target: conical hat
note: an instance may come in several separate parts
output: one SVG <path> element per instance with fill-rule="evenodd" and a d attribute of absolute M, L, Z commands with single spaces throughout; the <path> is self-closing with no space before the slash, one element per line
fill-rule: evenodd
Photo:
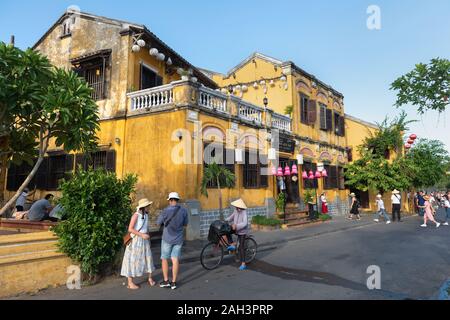
<path fill-rule="evenodd" d="M 241 199 L 239 199 L 231 203 L 231 205 L 237 208 L 243 209 L 247 209 L 247 207 L 243 200 Z"/>

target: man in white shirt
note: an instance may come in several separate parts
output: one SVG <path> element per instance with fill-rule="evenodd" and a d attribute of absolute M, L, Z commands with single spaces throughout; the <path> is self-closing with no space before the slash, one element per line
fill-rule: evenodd
<path fill-rule="evenodd" d="M 390 224 L 391 222 L 387 214 L 385 209 L 384 202 L 382 199 L 382 195 L 378 193 L 376 201 L 377 207 L 377 214 L 376 212 L 374 221 L 377 222 L 379 222 L 379 217 L 382 216 L 383 216 L 386 222 L 386 224 Z"/>
<path fill-rule="evenodd" d="M 398 218 L 398 222 L 401 222 L 401 216 L 400 212 L 401 208 L 401 198 L 400 191 L 399 191 L 395 189 L 392 193 L 391 199 L 392 203 L 392 219 L 395 223 L 397 216 Z"/>

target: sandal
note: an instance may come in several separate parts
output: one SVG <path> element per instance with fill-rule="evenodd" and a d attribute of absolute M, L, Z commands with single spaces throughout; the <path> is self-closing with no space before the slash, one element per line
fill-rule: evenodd
<path fill-rule="evenodd" d="M 128 285 L 127 284 L 127 289 L 132 290 L 136 290 L 140 289 L 140 286 L 138 285 L 135 286 L 137 287 L 131 287 Z"/>
<path fill-rule="evenodd" d="M 153 280 L 148 280 L 149 285 L 152 287 L 154 287 L 156 284 L 157 283 Z"/>

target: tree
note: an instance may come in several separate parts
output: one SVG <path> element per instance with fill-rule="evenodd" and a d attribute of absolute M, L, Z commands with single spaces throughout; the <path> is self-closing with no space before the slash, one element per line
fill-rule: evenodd
<path fill-rule="evenodd" d="M 435 110 L 443 113 L 449 104 L 450 88 L 450 61 L 446 59 L 435 58 L 428 64 L 421 63 L 416 65 L 415 69 L 405 75 L 401 76 L 391 84 L 391 90 L 397 90 L 397 100 L 394 106 L 399 107 L 409 103 L 417 107 L 420 115 L 429 110 Z"/>
<path fill-rule="evenodd" d="M 51 65 L 47 59 L 30 49 L 23 51 L 10 45 L 0 42 L 0 187 L 0 201 L 3 197 L 3 188 L 5 184 L 7 166 L 9 162 L 19 163 L 23 161 L 28 161 L 31 165 L 31 161 L 36 155 L 36 148 L 39 142 L 35 139 L 38 132 L 38 127 L 33 122 L 36 115 L 36 109 L 43 104 L 43 88 L 47 86 L 51 79 Z"/>
<path fill-rule="evenodd" d="M 208 197 L 208 193 L 207 189 L 209 184 L 215 184 L 217 188 L 219 196 L 219 205 L 220 219 L 222 220 L 224 219 L 222 205 L 222 196 L 221 187 L 230 188 L 234 187 L 235 179 L 235 175 L 229 170 L 224 167 L 217 164 L 214 162 L 205 167 L 201 184 L 201 193 L 207 197 Z"/>
<path fill-rule="evenodd" d="M 358 148 L 361 158 L 346 166 L 346 171 L 345 176 L 347 185 L 361 191 L 373 190 L 374 191 L 384 192 L 395 189 L 404 190 L 408 189 L 412 184 L 412 178 L 417 174 L 417 168 L 403 157 L 403 133 L 408 130 L 408 124 L 414 121 L 408 120 L 406 113 L 402 112 L 399 116 L 390 121 L 387 116 L 383 122 L 378 124 L 378 129 L 374 132 L 369 131 L 369 135 Z M 387 153 L 391 154 L 393 151 L 397 155 L 392 159 L 388 159 Z"/>
<path fill-rule="evenodd" d="M 85 81 L 77 76 L 74 72 L 52 67 L 47 75 L 49 62 L 38 54 L 25 53 L 19 49 L 13 48 L 6 49 L 2 48 L 0 54 L 12 55 L 8 63 L 2 63 L 2 77 L 6 78 L 10 74 L 16 77 L 23 69 L 27 70 L 26 62 L 30 57 L 37 60 L 44 70 L 36 69 L 37 74 L 41 71 L 43 77 L 29 76 L 29 83 L 8 84 L 5 80 L 0 81 L 0 92 L 3 92 L 2 102 L 6 108 L 2 122 L 6 138 L 9 142 L 5 143 L 7 152 L 8 160 L 14 159 L 17 155 L 13 145 L 17 141 L 34 141 L 22 152 L 28 156 L 30 161 L 37 159 L 30 173 L 14 195 L 0 211 L 0 216 L 13 206 L 19 195 L 30 182 L 38 170 L 42 162 L 51 142 L 57 147 L 63 147 L 66 152 L 78 150 L 85 151 L 94 149 L 97 144 L 96 132 L 99 128 L 96 102 L 91 97 L 92 90 Z M 36 89 L 23 96 L 24 88 L 29 86 Z M 5 94 L 5 90 L 12 91 Z M 33 100 L 26 100 L 29 96 Z M 3 172 L 7 167 L 2 167 Z M 43 82 L 38 81 L 43 78 Z"/>
<path fill-rule="evenodd" d="M 418 174 L 413 176 L 412 183 L 415 188 L 426 188 L 435 186 L 446 177 L 446 173 L 449 159 L 449 155 L 443 143 L 438 140 L 434 140 L 420 139 L 416 145 L 407 153 L 406 160 L 409 161 L 411 166 L 414 166 Z"/>

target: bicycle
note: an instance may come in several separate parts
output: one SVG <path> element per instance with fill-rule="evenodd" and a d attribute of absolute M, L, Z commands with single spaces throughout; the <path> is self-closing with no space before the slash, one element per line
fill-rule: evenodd
<path fill-rule="evenodd" d="M 223 236 L 232 235 L 231 229 L 228 224 L 223 223 L 222 227 L 227 231 L 220 231 L 214 230 L 213 223 L 210 228 L 210 232 L 208 237 L 209 243 L 202 249 L 200 257 L 200 261 L 203 267 L 207 270 L 213 270 L 217 268 L 222 262 L 224 257 L 225 251 L 227 249 L 228 245 L 223 238 Z M 247 235 L 245 239 L 244 260 L 246 264 L 250 263 L 255 259 L 257 252 L 257 244 L 252 235 Z M 237 258 L 239 251 L 239 246 L 234 252 L 234 253 Z"/>

